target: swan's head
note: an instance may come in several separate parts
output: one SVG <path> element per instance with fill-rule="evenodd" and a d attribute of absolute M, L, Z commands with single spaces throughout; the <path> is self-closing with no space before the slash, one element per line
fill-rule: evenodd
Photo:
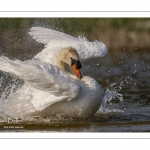
<path fill-rule="evenodd" d="M 82 66 L 80 60 L 79 59 L 79 55 L 75 49 L 71 47 L 67 48 L 65 50 L 63 61 L 69 65 L 70 66 L 71 66 L 75 73 L 78 78 L 81 79 L 82 78 L 82 74 L 81 74 L 80 70 Z"/>

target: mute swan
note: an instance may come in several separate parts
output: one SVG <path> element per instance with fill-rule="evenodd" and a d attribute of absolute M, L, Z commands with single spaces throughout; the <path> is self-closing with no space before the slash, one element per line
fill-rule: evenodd
<path fill-rule="evenodd" d="M 17 89 L 16 93 L 11 100 L 11 105 L 5 106 L 5 110 L 9 107 L 8 111 L 4 113 L 14 116 L 20 116 L 22 117 L 27 116 L 42 115 L 40 116 L 50 115 L 63 114 L 69 117 L 82 118 L 88 118 L 95 114 L 100 106 L 102 98 L 102 91 L 100 85 L 92 78 L 87 76 L 83 76 L 80 70 L 82 66 L 81 62 L 87 59 L 97 57 L 103 57 L 107 55 L 108 51 L 105 45 L 101 42 L 96 41 L 94 42 L 90 42 L 84 37 L 73 37 L 64 33 L 60 32 L 54 30 L 41 27 L 32 27 L 29 33 L 34 39 L 39 42 L 45 44 L 45 48 L 39 53 L 31 60 L 24 61 L 16 60 L 11 60 L 5 57 L 1 56 L 0 59 L 0 70 L 15 75 L 20 79 L 24 80 L 24 84 L 21 88 Z M 73 72 L 71 71 L 73 68 Z"/>

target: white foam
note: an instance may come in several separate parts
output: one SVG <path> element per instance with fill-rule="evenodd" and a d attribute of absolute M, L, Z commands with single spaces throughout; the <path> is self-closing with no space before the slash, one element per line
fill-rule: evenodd
<path fill-rule="evenodd" d="M 114 83 L 110 84 L 107 89 L 103 92 L 104 94 L 101 105 L 98 111 L 96 112 L 98 113 L 102 113 L 104 114 L 112 112 L 123 112 L 125 111 L 115 108 L 108 108 L 107 106 L 112 104 L 112 101 L 117 98 L 121 102 L 123 101 L 123 97 L 121 93 L 118 93 L 122 88 L 124 86 L 123 84 L 123 80 L 118 87 L 116 83 Z"/>

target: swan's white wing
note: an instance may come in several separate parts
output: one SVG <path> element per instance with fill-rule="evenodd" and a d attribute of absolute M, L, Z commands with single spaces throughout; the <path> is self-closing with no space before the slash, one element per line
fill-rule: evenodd
<path fill-rule="evenodd" d="M 5 57 L 0 57 L 0 70 L 7 72 L 8 72 L 17 76 L 21 79 L 22 79 L 28 84 L 32 87 L 38 90 L 45 91 L 43 92 L 48 92 L 51 94 L 59 97 L 60 96 L 66 96 L 66 99 L 70 100 L 74 98 L 80 94 L 80 86 L 71 78 L 64 72 L 62 71 L 57 67 L 50 64 L 41 62 L 38 60 L 23 61 L 15 60 L 11 60 Z"/>
<path fill-rule="evenodd" d="M 65 38 L 71 39 L 75 39 L 75 38 L 71 36 L 61 32 L 55 30 L 42 27 L 32 27 L 30 30 L 29 34 L 35 39 L 36 39 L 37 42 L 42 43 L 46 45 L 47 44 L 52 40 L 57 39 L 67 39 Z"/>
<path fill-rule="evenodd" d="M 103 57 L 107 56 L 108 52 L 106 45 L 103 43 L 98 41 L 90 42 L 84 37 L 80 37 L 76 38 L 61 32 L 56 31 L 54 30 L 41 27 L 32 27 L 30 32 L 29 33 L 31 36 L 39 42 L 45 44 L 46 44 L 45 49 L 35 56 L 35 58 L 39 58 L 42 61 L 47 62 L 53 64 L 53 60 L 55 56 L 58 52 L 60 50 L 63 48 L 69 47 L 70 46 L 76 49 L 79 54 L 80 58 L 80 60 L 85 60 L 91 58 L 99 57 Z"/>

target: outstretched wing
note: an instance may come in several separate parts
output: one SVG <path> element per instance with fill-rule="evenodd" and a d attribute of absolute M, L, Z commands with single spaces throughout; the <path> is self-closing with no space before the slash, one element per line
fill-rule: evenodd
<path fill-rule="evenodd" d="M 41 27 L 32 27 L 29 33 L 33 38 L 34 39 L 38 42 L 45 44 L 45 49 L 36 55 L 35 58 L 39 58 L 42 61 L 47 62 L 53 64 L 53 60 L 55 56 L 58 52 L 60 50 L 63 48 L 69 47 L 70 46 L 76 49 L 79 54 L 81 60 L 85 60 L 91 58 L 99 57 L 103 57 L 107 56 L 108 52 L 106 45 L 103 43 L 98 41 L 90 42 L 84 37 L 73 37 L 64 33 L 56 31 L 52 29 L 49 29 Z"/>
<path fill-rule="evenodd" d="M 42 62 L 36 59 L 35 59 L 28 61 L 11 60 L 5 57 L 0 57 L 0 70 L 13 74 L 17 76 L 21 79 L 22 79 L 28 84 L 32 87 L 38 90 L 44 91 L 59 97 L 60 96 L 65 96 L 70 100 L 74 98 L 80 94 L 80 86 L 71 78 L 64 72 L 62 71 L 57 67 L 47 63 Z"/>
<path fill-rule="evenodd" d="M 76 38 L 61 32 L 55 30 L 42 27 L 32 27 L 30 30 L 29 34 L 35 39 L 36 39 L 37 42 L 42 43 L 46 45 L 52 40 L 57 39 L 73 39 L 75 40 Z"/>

